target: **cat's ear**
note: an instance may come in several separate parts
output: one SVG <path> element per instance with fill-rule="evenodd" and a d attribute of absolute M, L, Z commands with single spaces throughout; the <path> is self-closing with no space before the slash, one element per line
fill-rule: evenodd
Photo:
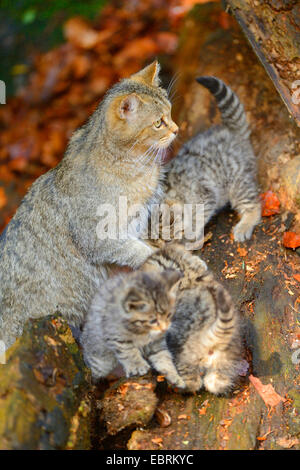
<path fill-rule="evenodd" d="M 124 300 L 123 304 L 124 308 L 127 313 L 130 313 L 134 311 L 146 312 L 148 310 L 149 306 L 147 302 L 143 298 L 140 294 L 140 293 L 135 287 L 129 289 Z"/>
<path fill-rule="evenodd" d="M 168 269 L 162 273 L 162 275 L 167 284 L 167 285 L 170 290 L 183 276 L 183 275 L 180 271 Z"/>
<path fill-rule="evenodd" d="M 129 120 L 134 117 L 136 116 L 138 109 L 140 100 L 139 100 L 138 96 L 134 93 L 130 94 L 123 98 L 119 105 L 119 116 L 121 119 L 125 119 Z"/>
<path fill-rule="evenodd" d="M 133 80 L 137 81 L 141 81 L 148 85 L 155 86 L 159 86 L 160 82 L 159 75 L 160 67 L 160 63 L 159 65 L 158 61 L 154 61 L 154 62 L 147 66 L 143 69 L 130 77 Z"/>

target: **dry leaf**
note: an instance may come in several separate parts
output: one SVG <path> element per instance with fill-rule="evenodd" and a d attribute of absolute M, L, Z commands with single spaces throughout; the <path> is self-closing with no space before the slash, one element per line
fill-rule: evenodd
<path fill-rule="evenodd" d="M 169 414 L 166 410 L 163 409 L 158 407 L 155 412 L 155 415 L 156 419 L 161 427 L 168 427 L 171 423 L 172 422 L 171 418 Z"/>
<path fill-rule="evenodd" d="M 278 394 L 276 392 L 271 384 L 263 385 L 259 378 L 252 376 L 254 375 L 249 375 L 249 379 L 267 406 L 275 407 L 276 406 L 282 401 L 283 402 L 286 400 L 283 398 Z"/>
<path fill-rule="evenodd" d="M 4 188 L 0 187 L 0 209 L 2 209 L 7 203 L 7 198 L 5 193 Z"/>
<path fill-rule="evenodd" d="M 209 404 L 209 400 L 207 400 L 209 399 L 205 400 L 202 404 L 201 408 L 198 411 L 200 416 L 201 415 L 205 415 L 208 407 L 210 406 Z"/>
<path fill-rule="evenodd" d="M 156 378 L 157 382 L 164 382 L 165 381 L 165 377 L 162 375 L 158 375 Z"/>
<path fill-rule="evenodd" d="M 161 445 L 162 442 L 162 438 L 153 438 L 152 437 L 151 442 L 155 443 L 153 444 Z"/>
<path fill-rule="evenodd" d="M 300 442 L 300 440 L 299 439 L 295 437 L 289 438 L 284 438 L 284 437 L 276 440 L 276 441 L 278 445 L 287 449 L 291 448 L 294 446 L 299 444 Z"/>
<path fill-rule="evenodd" d="M 295 233 L 296 232 L 285 232 L 283 238 L 283 245 L 288 248 L 292 248 L 294 249 L 300 246 L 300 235 Z"/>
<path fill-rule="evenodd" d="M 243 257 L 247 256 L 248 252 L 246 248 L 242 247 L 238 247 L 237 250 L 240 256 Z"/>
<path fill-rule="evenodd" d="M 225 426 L 226 427 L 230 426 L 233 420 L 231 419 L 223 419 L 220 423 L 221 426 Z"/>
<path fill-rule="evenodd" d="M 276 194 L 271 191 L 268 191 L 262 194 L 261 193 L 262 209 L 262 216 L 270 216 L 276 214 L 280 212 L 280 202 Z"/>
<path fill-rule="evenodd" d="M 296 273 L 297 274 L 293 274 L 293 276 L 299 283 L 300 281 L 300 274 Z"/>
<path fill-rule="evenodd" d="M 73 17 L 66 21 L 64 28 L 64 34 L 67 40 L 71 43 L 78 47 L 86 49 L 90 49 L 94 48 L 99 41 L 99 35 L 86 21 L 79 17 Z"/>

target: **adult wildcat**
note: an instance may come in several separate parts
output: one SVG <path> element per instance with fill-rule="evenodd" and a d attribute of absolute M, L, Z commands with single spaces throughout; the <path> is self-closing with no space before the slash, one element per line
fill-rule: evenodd
<path fill-rule="evenodd" d="M 100 237 L 96 231 L 99 220 L 97 209 L 105 204 L 108 212 L 107 222 L 126 229 L 118 215 L 114 218 L 121 196 L 126 197 L 129 208 L 137 203 L 143 207 L 143 223 L 147 223 L 149 205 L 161 195 L 161 175 L 160 154 L 173 140 L 178 130 L 171 117 L 171 106 L 165 90 L 159 86 L 159 64 L 155 62 L 142 70 L 116 84 L 106 95 L 87 123 L 74 133 L 63 159 L 57 167 L 40 177 L 33 185 L 0 239 L 0 338 L 8 348 L 22 332 L 25 321 L 30 317 L 36 318 L 59 312 L 76 326 L 81 324 L 97 288 L 99 278 L 105 277 L 107 264 L 127 265 L 133 268 L 140 266 L 153 250 L 141 241 L 134 230 L 125 239 Z"/>

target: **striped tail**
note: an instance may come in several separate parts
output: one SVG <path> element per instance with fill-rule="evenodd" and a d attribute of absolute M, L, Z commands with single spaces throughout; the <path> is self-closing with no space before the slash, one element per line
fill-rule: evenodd
<path fill-rule="evenodd" d="M 238 133 L 241 137 L 248 138 L 250 134 L 250 131 L 247 123 L 243 105 L 240 102 L 236 94 L 221 80 L 212 76 L 203 76 L 195 79 L 201 84 L 209 90 L 214 96 L 217 102 L 218 107 L 221 113 L 223 125 L 227 127 L 232 131 Z"/>

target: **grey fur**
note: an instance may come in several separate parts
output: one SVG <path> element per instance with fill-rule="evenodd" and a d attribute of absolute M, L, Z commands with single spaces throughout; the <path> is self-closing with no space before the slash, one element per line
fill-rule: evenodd
<path fill-rule="evenodd" d="M 215 394 L 221 394 L 226 393 L 232 389 L 238 376 L 238 368 L 240 363 L 242 350 L 241 341 L 241 324 L 239 315 L 234 306 L 229 294 L 223 286 L 215 280 L 211 272 L 207 270 L 205 263 L 179 245 L 168 245 L 159 252 L 150 256 L 142 268 L 148 272 L 154 270 L 160 271 L 171 267 L 183 271 L 183 276 L 179 281 L 176 292 L 176 311 L 166 335 L 167 346 L 172 354 L 173 360 L 179 374 L 186 384 L 186 390 L 195 392 L 204 387 L 209 391 Z"/>
<path fill-rule="evenodd" d="M 149 207 L 153 201 L 159 200 L 162 194 L 161 185 L 162 174 L 160 161 L 151 156 L 141 165 L 136 162 L 137 156 L 133 148 L 135 144 L 144 145 L 144 137 L 136 138 L 145 130 L 151 129 L 152 123 L 161 116 L 163 106 L 169 114 L 171 107 L 164 90 L 155 85 L 159 68 L 157 64 L 152 64 L 131 79 L 126 79 L 115 85 L 107 94 L 88 122 L 74 133 L 64 157 L 58 166 L 39 178 L 32 186 L 0 240 L 0 338 L 8 348 L 22 332 L 25 321 L 30 317 L 37 318 L 58 312 L 76 326 L 81 325 L 100 280 L 106 278 L 108 265 L 126 265 L 137 269 L 153 251 L 137 236 L 130 236 L 126 239 L 100 240 L 95 230 L 99 221 L 97 210 L 100 204 L 108 203 L 118 208 L 119 196 L 127 196 L 129 206 L 138 202 L 144 205 L 144 222 L 146 227 Z M 122 100 L 127 93 L 133 93 L 135 101 L 140 92 L 144 99 L 139 101 L 138 116 L 130 121 L 128 136 L 122 134 L 123 120 L 119 132 L 115 125 L 109 127 L 108 115 L 112 121 L 118 113 L 114 110 L 109 114 L 111 102 Z M 178 128 L 169 118 L 169 141 L 174 138 Z M 159 132 L 151 130 L 150 138 L 159 142 Z M 145 80 L 149 76 L 154 82 L 148 86 Z M 165 138 L 163 146 L 167 145 Z"/>
<path fill-rule="evenodd" d="M 176 271 L 167 270 L 161 274 L 136 272 L 125 275 L 119 275 L 106 281 L 100 288 L 93 301 L 87 317 L 81 338 L 86 364 L 91 368 L 93 378 L 97 380 L 106 376 L 112 371 L 119 361 L 122 365 L 127 377 L 134 375 L 144 375 L 150 368 L 150 363 L 173 384 L 179 387 L 184 387 L 184 381 L 179 377 L 165 342 L 165 332 L 173 313 L 171 288 L 178 280 L 180 276 Z"/>
<path fill-rule="evenodd" d="M 249 138 L 250 133 L 243 107 L 235 93 L 219 79 L 212 77 L 201 77 L 196 80 L 209 89 L 215 96 L 222 118 L 222 124 L 211 128 L 206 131 L 197 135 L 183 145 L 177 156 L 170 162 L 167 183 L 166 198 L 174 202 L 200 204 L 204 204 L 204 225 L 221 208 L 230 203 L 233 209 L 237 210 L 241 218 L 237 225 L 233 228 L 234 240 L 239 241 L 250 239 L 255 225 L 259 223 L 261 218 L 261 208 L 258 196 L 258 189 L 256 179 L 256 161 Z"/>

